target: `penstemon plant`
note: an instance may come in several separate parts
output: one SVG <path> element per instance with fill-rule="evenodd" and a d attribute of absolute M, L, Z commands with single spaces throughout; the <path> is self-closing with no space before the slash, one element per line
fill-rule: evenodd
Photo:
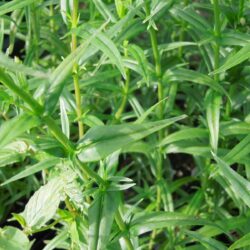
<path fill-rule="evenodd" d="M 178 0 L 14 0 L 0 2 L 0 226 L 0 250 L 59 249 L 82 250 L 110 250 L 157 249 L 161 250 L 250 249 L 249 221 L 250 217 L 250 93 L 249 82 L 250 34 L 249 1 L 217 0 L 196 1 Z"/>

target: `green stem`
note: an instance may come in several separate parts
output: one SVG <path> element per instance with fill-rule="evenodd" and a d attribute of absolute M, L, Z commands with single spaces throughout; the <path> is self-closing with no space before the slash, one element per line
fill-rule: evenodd
<path fill-rule="evenodd" d="M 214 33 L 216 41 L 215 43 L 214 52 L 214 70 L 217 70 L 219 67 L 219 61 L 220 49 L 220 45 L 218 40 L 220 39 L 221 33 L 220 13 L 219 4 L 219 0 L 214 0 L 213 4 L 214 12 L 214 18 L 215 24 Z M 219 82 L 219 74 L 215 74 L 214 77 L 215 81 L 218 82 Z"/>
<path fill-rule="evenodd" d="M 127 67 L 125 70 L 126 77 L 125 84 L 123 90 L 123 98 L 120 106 L 117 111 L 115 115 L 115 119 L 118 120 L 119 120 L 121 116 L 125 109 L 127 102 L 129 90 L 130 78 L 130 71 Z M 128 57 L 128 48 L 127 50 L 128 45 L 128 41 L 126 39 L 123 44 L 124 48 L 124 54 L 125 58 Z"/>
<path fill-rule="evenodd" d="M 76 106 L 76 110 L 78 121 L 79 138 L 81 138 L 84 134 L 84 129 L 82 121 L 78 120 L 80 119 L 82 114 L 81 101 L 81 95 L 79 83 L 78 70 L 78 65 L 76 62 L 73 66 L 72 73 L 74 85 L 75 94 Z M 72 28 L 73 30 L 71 38 L 71 50 L 72 52 L 76 50 L 77 46 L 77 36 L 74 30 L 75 29 L 77 28 L 78 22 L 78 4 L 79 6 L 78 0 L 73 0 L 73 4 L 72 15 L 71 20 L 72 18 Z"/>
<path fill-rule="evenodd" d="M 163 100 L 163 89 L 162 74 L 161 59 L 160 54 L 158 49 L 158 45 L 157 36 L 156 32 L 152 26 L 151 27 L 150 25 L 149 32 L 153 54 L 155 65 L 155 71 L 157 79 L 158 101 L 158 102 Z M 156 175 L 157 181 L 158 184 L 162 178 L 162 166 L 163 162 L 162 149 L 160 147 L 158 152 L 159 156 L 157 159 L 156 168 L 157 166 L 157 171 Z M 156 210 L 159 211 L 161 207 L 161 189 L 159 185 L 157 184 L 157 189 L 156 206 Z M 159 119 L 163 119 L 164 113 L 164 106 L 162 101 L 159 105 L 158 113 L 158 117 Z M 157 234 L 157 230 L 154 230 L 151 235 L 151 239 L 149 245 L 149 249 L 152 249 L 154 240 Z M 145 5 L 146 15 L 149 16 L 150 14 L 150 1 L 145 0 Z M 158 138 L 160 142 L 163 138 L 164 134 L 162 129 L 158 133 Z"/>
<path fill-rule="evenodd" d="M 115 219 L 118 226 L 121 232 L 125 233 L 127 231 L 126 224 L 124 222 L 119 210 L 118 210 L 115 215 Z M 134 248 L 130 239 L 128 236 L 125 236 L 123 237 L 124 239 L 128 250 L 133 250 Z"/>

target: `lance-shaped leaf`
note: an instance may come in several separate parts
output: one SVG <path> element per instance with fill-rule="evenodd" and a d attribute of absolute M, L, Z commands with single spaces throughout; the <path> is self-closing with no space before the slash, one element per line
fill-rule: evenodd
<path fill-rule="evenodd" d="M 224 64 L 218 69 L 212 72 L 211 74 L 217 74 L 225 71 L 231 68 L 236 66 L 237 65 L 250 58 L 250 45 L 247 45 L 241 49 L 236 53 L 229 57 L 228 58 Z"/>
<path fill-rule="evenodd" d="M 112 192 L 99 193 L 93 203 L 90 207 L 88 212 L 89 220 L 89 241 L 88 250 L 102 250 L 106 249 L 106 248 L 115 213 L 117 211 L 120 199 L 119 192 L 114 192 L 110 191 Z"/>
<path fill-rule="evenodd" d="M 60 162 L 60 158 L 50 158 L 43 161 L 38 162 L 38 163 L 31 166 L 27 166 L 25 169 L 9 179 L 0 185 L 2 186 L 12 182 L 26 177 L 36 173 L 43 170 L 47 169 L 53 166 L 54 166 Z"/>
<path fill-rule="evenodd" d="M 0 128 L 0 147 L 2 147 L 11 142 L 18 137 L 28 130 L 39 125 L 40 121 L 37 117 L 26 114 L 22 114 L 14 118 L 3 123 L 1 127 Z"/>
<path fill-rule="evenodd" d="M 250 207 L 250 182 L 244 178 L 230 167 L 227 163 L 222 160 L 217 156 L 214 153 L 213 156 L 214 158 L 218 164 L 219 170 L 219 174 L 228 182 L 236 197 L 237 197 L 241 200 L 249 207 Z"/>
<path fill-rule="evenodd" d="M 82 162 L 86 162 L 97 161 L 102 159 L 114 152 L 135 141 L 137 141 L 155 132 L 160 130 L 173 123 L 185 118 L 186 115 L 176 117 L 159 121 L 146 123 L 142 124 L 125 124 L 119 125 L 97 126 L 92 128 L 87 132 L 78 145 L 78 157 Z"/>
<path fill-rule="evenodd" d="M 250 233 L 248 233 L 233 243 L 228 249 L 228 250 L 241 249 L 245 247 L 249 247 L 250 245 Z"/>
<path fill-rule="evenodd" d="M 214 239 L 207 237 L 204 236 L 196 232 L 192 231 L 185 230 L 185 233 L 190 237 L 198 241 L 208 249 L 215 250 L 225 250 L 227 249 L 225 245 L 218 241 Z"/>
<path fill-rule="evenodd" d="M 180 68 L 176 68 L 178 69 L 169 70 L 165 73 L 164 78 L 166 78 L 166 81 L 169 82 L 181 82 L 186 81 L 202 85 L 204 85 L 208 86 L 216 91 L 221 92 L 219 93 L 227 95 L 228 98 L 230 98 L 228 94 L 222 86 L 214 81 L 212 78 L 202 73 L 192 70 Z"/>
<path fill-rule="evenodd" d="M 212 222 L 208 220 L 204 219 L 199 219 L 199 218 L 186 215 L 176 212 L 153 212 L 149 213 L 146 213 L 148 214 L 143 213 L 135 218 L 130 225 L 130 231 L 136 233 L 136 234 L 140 234 L 156 229 L 164 228 L 172 226 L 177 226 L 181 227 L 185 226 L 204 225 L 209 225 L 217 227 L 219 227 L 219 226 Z"/>
<path fill-rule="evenodd" d="M 206 104 L 207 108 L 206 110 L 207 122 L 210 134 L 210 143 L 212 150 L 216 153 L 218 145 L 219 133 L 220 112 L 220 108 L 221 102 L 222 101 L 221 96 L 217 93 L 213 91 L 209 91 L 206 100 Z"/>
<path fill-rule="evenodd" d="M 0 16 L 13 11 L 24 7 L 33 3 L 34 2 L 36 2 L 36 0 L 15 0 L 8 2 L 0 6 Z"/>
<path fill-rule="evenodd" d="M 42 71 L 37 70 L 22 64 L 18 63 L 17 63 L 12 59 L 6 55 L 1 52 L 0 53 L 0 62 L 1 66 L 11 71 L 16 72 L 22 73 L 26 75 L 29 75 L 37 77 L 41 77 L 45 78 L 47 77 L 47 73 Z"/>

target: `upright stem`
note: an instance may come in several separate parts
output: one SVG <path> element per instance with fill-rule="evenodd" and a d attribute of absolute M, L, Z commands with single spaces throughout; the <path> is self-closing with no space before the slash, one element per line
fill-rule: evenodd
<path fill-rule="evenodd" d="M 125 72 L 126 76 L 125 84 L 123 90 L 123 98 L 120 106 L 117 111 L 115 115 L 115 119 L 118 120 L 119 120 L 122 114 L 123 113 L 126 106 L 127 101 L 128 97 L 129 90 L 130 78 L 130 70 L 127 68 L 125 68 Z M 124 53 L 125 59 L 128 55 L 128 42 L 126 39 L 123 43 L 124 51 Z"/>
<path fill-rule="evenodd" d="M 76 108 L 77 118 L 80 119 L 82 114 L 81 101 L 81 96 L 79 83 L 78 70 L 78 65 L 76 61 L 75 64 L 74 63 L 72 71 L 74 86 L 75 92 Z M 73 28 L 71 39 L 71 50 L 72 52 L 76 50 L 77 46 L 77 36 L 74 29 L 78 28 L 77 27 L 78 21 L 78 4 L 79 6 L 78 0 L 73 0 L 72 19 L 72 30 Z M 78 121 L 78 128 L 79 138 L 81 138 L 84 134 L 84 129 L 83 124 L 79 119 Z"/>
<path fill-rule="evenodd" d="M 214 18 L 215 24 L 214 33 L 216 40 L 214 50 L 214 70 L 217 70 L 219 67 L 219 61 L 220 45 L 218 41 L 221 35 L 221 28 L 220 17 L 219 0 L 214 0 L 213 4 L 214 12 Z M 215 81 L 218 82 L 219 82 L 219 74 L 215 74 L 214 77 Z"/>
<path fill-rule="evenodd" d="M 155 71 L 157 79 L 158 101 L 158 102 L 163 100 L 163 91 L 162 74 L 161 59 L 160 54 L 158 48 L 157 34 L 153 27 L 152 26 L 149 28 L 149 32 L 153 54 L 155 65 Z M 156 173 L 157 183 L 157 189 L 156 206 L 156 210 L 159 211 L 161 207 L 161 189 L 159 184 L 162 178 L 162 169 L 163 161 L 162 150 L 160 147 L 158 151 L 157 152 L 157 156 L 158 154 L 156 165 L 157 169 Z M 159 105 L 158 113 L 158 117 L 159 119 L 163 119 L 164 113 L 164 106 L 162 101 Z M 151 235 L 151 239 L 149 245 L 149 249 L 152 249 L 154 240 L 158 231 L 154 230 Z M 145 5 L 146 15 L 149 16 L 150 14 L 150 1 L 145 0 Z M 163 130 L 158 131 L 158 138 L 160 142 L 164 137 Z"/>

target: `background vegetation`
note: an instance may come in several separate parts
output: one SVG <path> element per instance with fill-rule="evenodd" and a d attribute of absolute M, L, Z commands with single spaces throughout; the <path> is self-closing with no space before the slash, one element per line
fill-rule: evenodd
<path fill-rule="evenodd" d="M 146 249 L 192 250 L 213 249 L 249 249 L 250 241 L 250 133 L 250 93 L 249 89 L 250 73 L 249 59 L 250 55 L 250 2 L 246 0 L 210 0 L 203 1 L 175 0 L 92 0 L 15 0 L 0 2 L 0 139 L 0 249 L 7 250 L 45 249 L 87 249 L 91 250 Z"/>

